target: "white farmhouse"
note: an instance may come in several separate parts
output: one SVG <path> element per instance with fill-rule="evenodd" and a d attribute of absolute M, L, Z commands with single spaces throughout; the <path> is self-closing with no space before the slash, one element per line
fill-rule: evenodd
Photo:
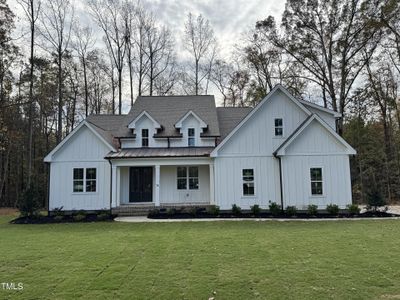
<path fill-rule="evenodd" d="M 357 153 L 345 140 L 336 133 L 336 120 L 342 116 L 336 112 L 305 101 L 297 100 L 283 87 L 278 85 L 254 108 L 231 108 L 216 107 L 214 96 L 142 96 L 137 99 L 128 115 L 92 115 L 82 122 L 58 145 L 44 158 L 50 165 L 49 211 L 61 207 L 65 210 L 92 210 L 111 209 L 118 214 L 128 214 L 153 207 L 218 205 L 222 210 L 230 209 L 234 203 L 247 210 L 255 203 L 266 209 L 272 201 L 284 206 L 296 206 L 298 210 L 307 209 L 308 204 L 316 204 L 321 210 L 331 203 L 343 208 L 352 202 L 349 157 Z"/>

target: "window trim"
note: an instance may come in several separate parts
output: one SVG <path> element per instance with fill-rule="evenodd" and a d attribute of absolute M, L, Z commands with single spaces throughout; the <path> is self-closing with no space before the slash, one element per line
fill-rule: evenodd
<path fill-rule="evenodd" d="M 256 193 L 255 174 L 255 168 L 253 167 L 247 167 L 245 168 L 241 168 L 241 184 L 242 194 L 242 198 L 252 198 L 256 197 Z M 244 190 L 243 186 L 245 182 L 243 172 L 245 170 L 253 170 L 253 181 L 252 179 L 253 187 L 253 194 L 246 195 L 244 194 Z"/>
<path fill-rule="evenodd" d="M 199 166 L 195 165 L 188 165 L 184 166 L 177 166 L 176 169 L 176 187 L 177 191 L 199 191 L 200 189 L 200 173 Z M 178 189 L 178 179 L 182 179 L 185 178 L 186 180 L 186 189 Z M 197 178 L 197 184 L 198 188 L 196 189 L 190 189 L 190 178 Z M 197 177 L 190 177 L 189 174 L 189 168 L 191 168 L 192 167 L 197 168 Z M 186 177 L 178 177 L 178 168 L 185 168 L 186 170 Z"/>
<path fill-rule="evenodd" d="M 321 198 L 326 197 L 325 190 L 324 178 L 325 178 L 324 174 L 325 174 L 323 166 L 315 165 L 310 165 L 308 169 L 308 181 L 310 197 L 317 198 Z M 322 180 L 316 180 L 312 181 L 311 178 L 311 169 L 313 169 L 316 168 L 321 169 L 321 174 Z M 312 182 L 321 182 L 322 184 L 322 194 L 313 194 L 312 191 Z"/>
<path fill-rule="evenodd" d="M 273 134 L 274 138 L 284 138 L 285 134 L 284 119 L 283 117 L 275 117 L 273 122 L 274 128 Z M 282 135 L 276 135 L 276 130 L 277 128 L 281 128 L 282 130 Z M 275 122 L 277 121 L 275 120 L 280 120 L 282 121 L 282 125 L 280 126 L 276 126 Z"/>
<path fill-rule="evenodd" d="M 98 174 L 97 170 L 98 168 L 94 166 L 89 166 L 91 167 L 73 167 L 72 170 L 72 194 L 77 195 L 89 194 L 90 195 L 97 194 L 98 192 Z M 89 169 L 95 169 L 96 175 L 96 179 L 94 180 L 96 183 L 96 190 L 94 191 L 86 191 L 86 181 L 87 183 L 86 174 L 86 170 Z M 81 181 L 79 180 L 75 180 L 74 177 L 74 170 L 77 169 L 83 169 L 83 191 L 74 191 L 74 182 L 77 181 Z M 93 179 L 91 179 L 88 181 L 93 181 Z"/>
<path fill-rule="evenodd" d="M 141 147 L 144 148 L 148 148 L 149 146 L 149 129 L 147 128 L 142 128 L 141 131 Z M 147 131 L 147 135 L 145 138 L 143 135 L 143 131 L 145 130 Z M 147 144 L 148 145 L 144 146 L 144 141 L 147 140 Z"/>
<path fill-rule="evenodd" d="M 188 147 L 195 147 L 196 145 L 196 131 L 194 127 L 189 127 L 188 129 L 187 127 L 188 143 Z M 191 135 L 189 134 L 190 130 L 193 130 L 193 135 Z M 190 141 L 193 140 L 193 145 L 190 144 Z"/>

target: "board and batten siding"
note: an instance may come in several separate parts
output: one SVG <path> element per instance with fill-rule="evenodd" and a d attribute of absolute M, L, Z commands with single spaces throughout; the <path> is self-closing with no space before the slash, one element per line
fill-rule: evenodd
<path fill-rule="evenodd" d="M 215 203 L 223 210 L 231 209 L 232 205 L 235 204 L 239 206 L 243 209 L 248 209 L 255 204 L 257 204 L 264 209 L 268 208 L 270 202 L 280 203 L 279 163 L 276 158 L 270 156 L 268 157 L 219 157 L 215 159 L 214 169 L 215 173 Z M 243 184 L 242 169 L 254 169 L 254 174 L 255 196 L 243 196 Z"/>
<path fill-rule="evenodd" d="M 285 206 L 294 205 L 299 209 L 307 209 L 308 204 L 313 204 L 318 205 L 320 209 L 324 209 L 329 204 L 337 204 L 340 208 L 344 208 L 352 202 L 350 171 L 349 156 L 345 154 L 346 149 L 344 145 L 338 142 L 338 140 L 319 123 L 315 120 L 286 148 L 286 155 L 282 157 L 282 165 L 284 204 Z M 311 189 L 310 168 L 318 167 L 322 168 L 323 186 L 323 196 L 315 196 L 311 195 Z"/>
<path fill-rule="evenodd" d="M 54 154 L 50 167 L 50 186 L 49 209 L 53 210 L 57 208 L 63 207 L 63 210 L 92 210 L 109 209 L 110 205 L 110 164 L 104 158 L 109 151 L 108 147 L 90 130 L 86 126 L 82 126 L 76 134 Z M 77 193 L 73 192 L 73 168 L 96 168 L 97 177 L 96 188 L 96 192 L 86 193 L 87 192 Z"/>

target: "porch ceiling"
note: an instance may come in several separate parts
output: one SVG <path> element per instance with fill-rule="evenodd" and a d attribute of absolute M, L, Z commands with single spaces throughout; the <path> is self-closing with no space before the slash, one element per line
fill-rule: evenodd
<path fill-rule="evenodd" d="M 136 158 L 148 158 L 171 157 L 208 157 L 214 148 L 212 147 L 189 147 L 185 148 L 181 147 L 177 147 L 173 148 L 138 148 L 122 149 L 117 152 L 111 152 L 104 158 L 111 159 Z"/>

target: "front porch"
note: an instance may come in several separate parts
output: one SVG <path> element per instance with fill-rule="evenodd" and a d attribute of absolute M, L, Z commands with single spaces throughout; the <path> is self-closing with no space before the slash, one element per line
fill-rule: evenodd
<path fill-rule="evenodd" d="M 214 204 L 214 169 L 212 159 L 208 158 L 198 158 L 184 159 L 177 158 L 173 159 L 157 159 L 153 160 L 145 159 L 126 159 L 110 160 L 112 167 L 112 187 L 111 196 L 113 213 L 124 215 L 144 214 L 153 208 L 166 208 L 171 207 L 194 206 L 205 207 Z"/>

